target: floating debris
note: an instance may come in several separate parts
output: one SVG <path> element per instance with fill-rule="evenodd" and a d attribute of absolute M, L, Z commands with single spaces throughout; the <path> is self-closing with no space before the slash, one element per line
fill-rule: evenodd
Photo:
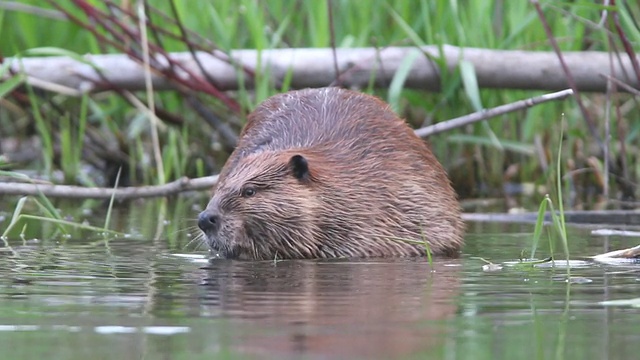
<path fill-rule="evenodd" d="M 640 232 L 636 231 L 621 230 L 613 229 L 597 229 L 591 231 L 591 235 L 602 236 L 627 236 L 631 237 L 636 236 L 640 237 Z"/>
<path fill-rule="evenodd" d="M 598 303 L 599 305 L 608 306 L 630 306 L 636 308 L 640 308 L 640 298 L 632 298 L 630 299 L 625 299 L 615 300 L 603 301 Z"/>
<path fill-rule="evenodd" d="M 577 276 L 571 276 L 567 279 L 564 279 L 564 281 L 569 283 L 570 284 L 580 284 L 578 285 L 587 284 L 591 284 L 593 281 L 593 279 L 585 278 L 587 277 Z"/>
<path fill-rule="evenodd" d="M 499 264 L 495 264 L 490 261 L 480 257 L 476 257 L 478 259 L 486 263 L 486 264 L 482 266 L 482 270 L 486 272 L 492 272 L 499 271 L 503 269 L 503 265 Z"/>
<path fill-rule="evenodd" d="M 176 253 L 174 254 L 170 254 L 170 256 L 186 259 L 194 263 L 196 263 L 205 264 L 209 262 L 209 257 L 203 254 L 182 254 Z"/>
<path fill-rule="evenodd" d="M 482 270 L 486 272 L 492 272 L 499 271 L 503 269 L 503 266 L 500 264 L 489 263 L 482 266 Z"/>
<path fill-rule="evenodd" d="M 613 251 L 591 257 L 595 262 L 612 265 L 627 265 L 640 264 L 640 245 L 634 247 L 620 250 Z"/>
<path fill-rule="evenodd" d="M 539 260 L 533 259 L 525 259 L 517 261 L 509 261 L 504 263 L 505 266 L 518 267 L 525 267 L 548 268 L 580 268 L 594 266 L 593 262 L 581 260 L 553 260 L 551 257 L 546 259 Z"/>

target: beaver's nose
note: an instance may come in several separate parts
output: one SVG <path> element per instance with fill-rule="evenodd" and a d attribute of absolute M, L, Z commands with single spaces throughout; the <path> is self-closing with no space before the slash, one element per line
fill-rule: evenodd
<path fill-rule="evenodd" d="M 217 232 L 220 226 L 220 217 L 218 213 L 214 211 L 206 210 L 199 214 L 198 221 L 198 225 L 201 230 L 205 232 Z"/>

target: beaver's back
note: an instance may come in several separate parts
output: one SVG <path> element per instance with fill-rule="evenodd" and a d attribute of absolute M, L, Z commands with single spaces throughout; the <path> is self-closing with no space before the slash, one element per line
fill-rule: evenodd
<path fill-rule="evenodd" d="M 372 154 L 372 150 L 387 151 L 406 151 L 415 150 L 416 142 L 420 142 L 409 128 L 389 109 L 388 105 L 371 96 L 337 88 L 323 88 L 294 91 L 274 96 L 265 101 L 250 115 L 241 135 L 235 157 L 242 157 L 253 153 L 301 148 L 319 148 L 330 147 L 331 154 L 348 153 L 351 159 L 358 160 Z M 393 138 L 393 143 L 388 142 Z"/>

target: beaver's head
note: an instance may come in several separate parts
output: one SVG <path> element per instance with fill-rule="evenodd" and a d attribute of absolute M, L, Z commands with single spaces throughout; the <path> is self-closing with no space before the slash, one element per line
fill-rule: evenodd
<path fill-rule="evenodd" d="M 298 152 L 286 151 L 273 152 L 269 151 L 248 155 L 240 159 L 222 173 L 211 200 L 204 211 L 200 213 L 198 223 L 210 248 L 226 258 L 251 259 L 265 259 L 303 257 L 311 257 L 317 249 L 313 244 L 315 196 L 313 190 L 317 183 L 307 157 Z"/>

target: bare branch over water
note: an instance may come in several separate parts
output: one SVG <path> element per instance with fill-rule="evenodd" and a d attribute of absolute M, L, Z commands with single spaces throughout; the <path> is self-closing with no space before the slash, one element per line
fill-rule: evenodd
<path fill-rule="evenodd" d="M 124 200 L 138 198 L 161 197 L 175 195 L 181 192 L 191 190 L 201 190 L 210 189 L 217 181 L 218 175 L 192 179 L 184 177 L 172 182 L 163 185 L 117 188 L 88 187 L 63 185 L 22 183 L 14 182 L 0 182 L 0 194 L 5 195 L 28 195 L 35 196 L 42 194 L 51 198 L 83 198 L 108 199 L 115 195 L 115 200 Z"/>

